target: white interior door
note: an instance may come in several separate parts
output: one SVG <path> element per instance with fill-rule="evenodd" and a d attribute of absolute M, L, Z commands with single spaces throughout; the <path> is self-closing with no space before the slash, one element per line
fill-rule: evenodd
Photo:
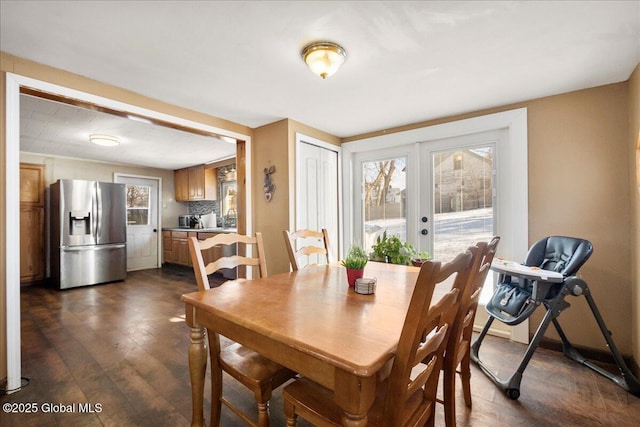
<path fill-rule="evenodd" d="M 160 263 L 158 255 L 159 233 L 158 208 L 160 179 L 134 176 L 118 175 L 115 181 L 127 184 L 127 270 L 132 271 L 159 267 Z"/>
<path fill-rule="evenodd" d="M 313 138 L 298 134 L 296 146 L 296 190 L 295 229 L 310 229 L 320 231 L 323 227 L 329 232 L 330 252 L 330 259 L 334 262 L 338 260 L 340 243 L 339 236 L 340 225 L 338 216 L 339 208 L 339 147 L 328 144 Z M 310 264 L 317 261 L 310 259 Z"/>

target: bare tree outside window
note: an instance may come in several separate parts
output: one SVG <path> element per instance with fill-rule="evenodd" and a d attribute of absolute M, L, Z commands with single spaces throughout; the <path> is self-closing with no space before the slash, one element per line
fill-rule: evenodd
<path fill-rule="evenodd" d="M 369 251 L 377 236 L 386 230 L 388 235 L 397 235 L 401 240 L 406 241 L 406 157 L 372 161 L 362 163 L 364 192 L 363 209 L 364 215 L 365 237 L 364 248 Z"/>
<path fill-rule="evenodd" d="M 150 204 L 150 187 L 142 185 L 127 185 L 126 189 L 127 199 L 127 225 L 148 225 Z"/>

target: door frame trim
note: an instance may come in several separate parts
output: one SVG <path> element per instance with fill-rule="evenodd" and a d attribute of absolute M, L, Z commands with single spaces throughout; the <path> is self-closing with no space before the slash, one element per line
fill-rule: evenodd
<path fill-rule="evenodd" d="M 24 86 L 39 91 L 52 93 L 111 108 L 181 125 L 186 127 L 229 136 L 245 142 L 245 161 L 247 172 L 245 179 L 246 193 L 252 194 L 252 136 L 167 114 L 64 86 L 6 71 L 5 84 L 5 212 L 5 289 L 6 323 L 7 394 L 17 391 L 21 388 L 21 348 L 19 260 L 19 160 L 20 136 L 20 88 Z M 252 234 L 252 210 L 251 197 L 245 199 L 246 217 L 246 234 Z"/>
<path fill-rule="evenodd" d="M 114 172 L 114 182 L 118 182 L 117 178 L 136 178 L 157 181 L 158 185 L 156 199 L 156 204 L 157 232 L 158 236 L 156 244 L 157 250 L 156 264 L 155 268 L 160 268 L 162 265 L 162 217 L 160 208 L 162 205 L 162 193 L 163 189 L 162 184 L 162 177 L 140 175 Z"/>
<path fill-rule="evenodd" d="M 290 176 L 295 176 L 296 180 L 289 180 L 289 194 L 295 195 L 289 199 L 289 220 L 290 228 L 295 230 L 297 226 L 297 186 L 300 181 L 299 176 L 302 171 L 300 163 L 301 160 L 298 154 L 300 151 L 300 144 L 304 143 L 316 146 L 337 153 L 338 190 L 338 204 L 337 208 L 338 228 L 337 259 L 340 259 L 343 250 L 344 232 L 343 219 L 340 213 L 342 210 L 343 201 L 342 192 L 342 148 L 338 146 L 307 135 L 296 131 L 295 136 L 295 173 L 290 172 Z"/>

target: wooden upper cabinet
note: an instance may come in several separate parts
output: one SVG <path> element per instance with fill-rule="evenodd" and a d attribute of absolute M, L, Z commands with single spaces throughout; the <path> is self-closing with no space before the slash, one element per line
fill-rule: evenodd
<path fill-rule="evenodd" d="M 43 280 L 45 275 L 45 246 L 44 242 L 45 230 L 44 222 L 45 218 L 45 185 L 44 176 L 45 166 L 40 164 L 20 163 L 20 282 L 27 282 Z"/>
<path fill-rule="evenodd" d="M 44 165 L 21 163 L 20 166 L 20 203 L 23 205 L 27 205 L 44 206 Z"/>
<path fill-rule="evenodd" d="M 192 167 L 188 168 L 189 194 L 189 200 L 204 200 L 204 188 L 205 184 L 204 179 L 205 176 L 204 171 L 204 165 L 201 165 Z"/>
<path fill-rule="evenodd" d="M 204 165 L 199 165 L 193 167 L 177 170 L 174 173 L 175 196 L 177 201 L 180 201 L 217 200 L 217 172 L 215 168 L 208 168 Z"/>
<path fill-rule="evenodd" d="M 204 200 L 217 200 L 218 185 L 217 174 L 217 168 L 209 167 L 205 166 L 204 171 Z"/>
<path fill-rule="evenodd" d="M 174 176 L 175 196 L 176 200 L 181 202 L 189 200 L 189 190 L 188 169 L 182 169 L 174 171 Z"/>

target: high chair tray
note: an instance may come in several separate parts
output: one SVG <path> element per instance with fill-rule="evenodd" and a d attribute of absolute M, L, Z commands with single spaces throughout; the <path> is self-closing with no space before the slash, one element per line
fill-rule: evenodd
<path fill-rule="evenodd" d="M 560 283 L 564 280 L 564 276 L 560 273 L 552 271 L 541 269 L 537 267 L 529 267 L 513 261 L 509 261 L 502 259 L 494 259 L 491 266 L 491 270 L 503 274 L 511 276 L 520 277 L 530 280 L 549 282 L 556 283 Z"/>

